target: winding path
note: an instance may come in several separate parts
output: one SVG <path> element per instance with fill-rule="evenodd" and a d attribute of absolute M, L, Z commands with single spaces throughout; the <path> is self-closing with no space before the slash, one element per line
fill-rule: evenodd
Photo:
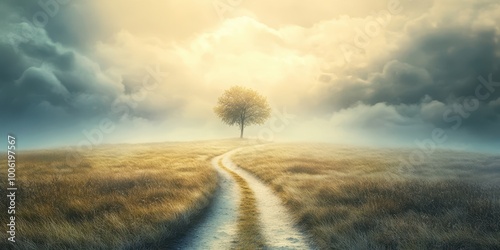
<path fill-rule="evenodd" d="M 230 249 L 237 232 L 236 224 L 238 217 L 238 212 L 237 210 L 240 198 L 239 189 L 235 181 L 230 174 L 218 166 L 218 162 L 222 156 L 217 156 L 211 160 L 212 166 L 217 170 L 219 187 L 216 193 L 211 205 L 208 209 L 203 219 L 176 244 L 175 249 Z"/>
<path fill-rule="evenodd" d="M 222 164 L 243 178 L 254 191 L 257 202 L 257 207 L 259 211 L 259 221 L 266 245 L 266 249 L 313 249 L 307 239 L 301 231 L 294 226 L 292 218 L 277 196 L 273 193 L 271 189 L 251 174 L 238 167 L 231 161 L 230 157 L 243 148 L 239 148 L 213 158 L 211 162 L 213 167 L 218 171 L 219 179 L 219 188 L 205 217 L 177 243 L 175 249 L 230 249 L 237 236 L 238 206 L 240 201 L 240 193 L 238 185 L 231 175 L 217 164 L 222 158 Z"/>

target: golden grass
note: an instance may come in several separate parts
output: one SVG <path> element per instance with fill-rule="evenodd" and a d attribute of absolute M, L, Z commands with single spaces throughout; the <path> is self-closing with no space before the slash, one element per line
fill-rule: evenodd
<path fill-rule="evenodd" d="M 17 219 L 17 239 L 16 246 L 21 249 L 141 249 L 164 248 L 168 241 L 179 234 L 195 220 L 208 205 L 217 187 L 217 173 L 210 164 L 210 159 L 238 146 L 248 144 L 243 140 L 229 140 L 225 141 L 101 146 L 84 154 L 84 161 L 75 168 L 66 164 L 66 152 L 62 150 L 46 150 L 17 153 L 17 184 L 18 188 Z M 0 178 L 0 196 L 5 197 L 6 178 Z M 2 157 L 0 173 L 6 173 L 6 157 Z M 5 199 L 1 199 L 0 211 L 7 211 Z M 8 248 L 6 241 L 1 241 L 0 249 Z M 1 216 L 1 224 L 6 225 L 6 216 Z"/>
<path fill-rule="evenodd" d="M 245 179 L 233 171 L 224 166 L 221 159 L 218 163 L 220 167 L 232 175 L 240 189 L 241 195 L 238 213 L 237 236 L 236 241 L 234 245 L 235 249 L 249 250 L 256 249 L 263 249 L 265 244 L 264 238 L 260 229 L 259 216 L 255 195 Z"/>
<path fill-rule="evenodd" d="M 232 159 L 239 166 L 253 173 L 271 186 L 283 200 L 301 226 L 308 230 L 321 249 L 500 249 L 500 190 L 498 186 L 500 169 L 497 156 L 447 151 L 437 151 L 429 158 L 429 162 L 420 164 L 414 168 L 400 169 L 399 158 L 407 158 L 411 150 L 358 148 L 316 144 L 273 144 L 258 148 L 239 151 Z"/>

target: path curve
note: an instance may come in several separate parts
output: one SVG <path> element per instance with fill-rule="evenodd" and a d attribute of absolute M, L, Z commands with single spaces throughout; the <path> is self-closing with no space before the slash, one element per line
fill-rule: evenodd
<path fill-rule="evenodd" d="M 263 234 L 265 238 L 267 249 L 312 249 L 307 238 L 294 224 L 293 220 L 288 211 L 283 205 L 281 201 L 268 186 L 256 177 L 248 172 L 237 166 L 232 162 L 230 157 L 235 153 L 243 148 L 230 151 L 222 156 L 222 162 L 224 166 L 233 171 L 245 179 L 254 192 L 257 202 L 257 206 L 260 213 L 260 222 Z"/>
<path fill-rule="evenodd" d="M 218 188 L 209 208 L 203 218 L 179 241 L 175 245 L 174 249 L 198 249 L 202 250 L 211 249 L 230 249 L 237 233 L 238 206 L 240 198 L 239 188 L 232 176 L 226 171 L 222 169 L 218 166 L 218 162 L 223 155 L 212 158 L 211 164 L 218 171 Z"/>
<path fill-rule="evenodd" d="M 259 212 L 259 221 L 266 245 L 266 249 L 277 249 L 281 250 L 290 249 L 313 249 L 307 237 L 294 225 L 293 220 L 279 198 L 274 194 L 272 190 L 261 181 L 253 175 L 242 169 L 237 166 L 231 160 L 231 156 L 235 153 L 245 148 L 238 148 L 216 157 L 211 162 L 213 167 L 217 170 L 219 177 L 219 189 L 216 194 L 212 204 L 207 213 L 205 218 L 181 240 L 175 249 L 231 249 L 233 243 L 237 235 L 238 206 L 240 201 L 240 193 L 239 188 L 236 182 L 230 174 L 219 166 L 218 162 L 222 158 L 222 164 L 243 178 L 249 185 L 254 192 Z"/>

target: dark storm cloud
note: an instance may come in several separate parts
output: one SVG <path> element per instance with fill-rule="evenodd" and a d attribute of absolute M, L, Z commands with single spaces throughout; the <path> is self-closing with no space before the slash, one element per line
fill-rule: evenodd
<path fill-rule="evenodd" d="M 4 39 L 0 45 L 0 49 L 6 52 L 0 60 L 1 70 L 0 80 L 2 84 L 0 88 L 2 109 L 7 110 L 13 114 L 22 114 L 27 108 L 35 106 L 46 101 L 51 105 L 71 111 L 90 105 L 106 105 L 101 102 L 96 102 L 96 99 L 112 98 L 117 95 L 119 89 L 93 66 L 91 62 L 80 56 L 77 61 L 75 52 L 53 42 L 38 28 L 32 26 L 27 29 L 37 35 L 34 40 L 25 40 L 15 41 L 11 39 Z M 88 103 L 82 102 L 82 95 L 87 95 Z M 15 29 L 10 29 L 3 32 L 15 32 Z M 21 24 L 12 26 L 20 26 Z"/>
<path fill-rule="evenodd" d="M 432 84 L 428 91 L 430 96 L 434 99 L 443 101 L 451 95 L 458 97 L 467 96 L 473 94 L 478 83 L 477 77 L 481 76 L 486 77 L 490 74 L 497 76 L 500 71 L 500 58 L 498 54 L 498 39 L 499 35 L 494 29 L 484 30 L 477 30 L 463 27 L 454 29 L 446 28 L 422 34 L 414 38 L 415 42 L 408 47 L 406 51 L 402 51 L 397 57 L 401 60 L 417 67 L 426 69 L 433 78 Z M 498 91 L 492 98 L 499 97 Z"/>
<path fill-rule="evenodd" d="M 0 88 L 0 114 L 2 131 L 15 131 L 32 135 L 52 132 L 64 127 L 67 133 L 79 135 L 83 129 L 91 128 L 102 119 L 107 118 L 117 122 L 135 122 L 144 123 L 154 120 L 163 120 L 165 116 L 174 115 L 186 102 L 180 98 L 171 98 L 171 92 L 152 93 L 151 89 L 144 89 L 144 79 L 149 79 L 147 86 L 153 85 L 156 75 L 148 75 L 157 73 L 154 68 L 150 73 L 142 64 L 140 69 L 131 68 L 123 69 L 116 67 L 111 70 L 102 67 L 100 62 L 92 57 L 92 52 L 85 53 L 86 47 L 81 45 L 92 41 L 92 34 L 86 34 L 85 29 L 77 29 L 74 23 L 87 21 L 85 19 L 65 21 L 55 18 L 67 10 L 62 10 L 45 26 L 39 27 L 29 20 L 29 14 L 41 10 L 26 2 L 8 4 L 2 2 L 2 9 L 11 14 L 0 17 Z M 57 30 L 61 30 L 60 35 L 50 32 L 53 23 L 57 24 Z M 73 43 L 64 38 L 73 36 L 79 42 Z M 73 30 L 74 34 L 66 33 L 64 29 Z M 77 8 L 83 8 L 75 3 Z M 63 18 L 72 19 L 68 16 Z"/>
<path fill-rule="evenodd" d="M 380 66 L 374 65 L 360 70 L 347 77 L 341 78 L 334 82 L 324 104 L 336 110 L 354 106 L 359 102 L 369 105 L 384 103 L 395 107 L 398 112 L 408 119 L 418 117 L 424 121 L 439 127 L 460 127 L 473 133 L 494 135 L 500 137 L 500 131 L 494 129 L 500 125 L 500 111 L 498 107 L 498 101 L 500 97 L 500 48 L 498 43 L 500 36 L 494 28 L 470 27 L 452 27 L 444 25 L 433 29 L 425 29 L 413 30 L 408 35 L 409 42 L 393 53 L 381 71 L 376 70 Z M 481 98 L 477 97 L 477 91 L 483 96 L 488 98 Z M 465 106 L 471 109 L 463 111 Z M 497 85 L 490 88 L 486 85 Z M 492 76 L 491 82 L 488 76 Z"/>
<path fill-rule="evenodd" d="M 0 80 L 3 84 L 0 84 L 0 88 L 4 87 L 10 83 L 11 83 L 20 76 L 25 69 L 30 65 L 28 61 L 18 55 L 12 48 L 11 44 L 5 43 L 0 43 L 0 55 L 1 53 L 0 62 Z"/>
<path fill-rule="evenodd" d="M 42 146 L 47 144 L 70 143 L 64 138 L 71 134 L 77 135 L 85 128 L 93 126 L 92 121 L 98 121 L 103 117 L 110 117 L 111 106 L 122 93 L 119 78 L 115 79 L 104 72 L 86 51 L 97 33 L 88 32 L 85 25 L 92 25 L 92 16 L 88 15 L 88 19 L 74 19 L 89 10 L 79 1 L 71 1 L 66 5 L 60 5 L 58 11 L 52 15 L 44 10 L 36 1 L 1 1 L 0 8 L 0 128 L 4 133 L 11 132 L 28 139 L 25 140 L 25 146 Z M 44 12 L 49 18 L 45 26 L 33 21 L 34 14 Z"/>
<path fill-rule="evenodd" d="M 109 29 L 96 13 L 89 1 L 81 0 L 45 0 L 43 1 L 23 0 L 17 1 L 9 1 L 0 4 L 2 11 L 2 19 L 7 22 L 26 22 L 44 29 L 51 40 L 62 45 L 76 49 L 89 51 L 91 45 L 100 39 L 108 36 Z"/>

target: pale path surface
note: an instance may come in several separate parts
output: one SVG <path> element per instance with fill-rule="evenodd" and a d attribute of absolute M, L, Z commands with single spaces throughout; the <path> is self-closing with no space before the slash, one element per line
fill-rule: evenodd
<path fill-rule="evenodd" d="M 263 234 L 266 241 L 267 249 L 313 249 L 310 244 L 306 236 L 295 226 L 291 217 L 279 198 L 275 195 L 271 189 L 253 175 L 238 167 L 231 161 L 230 157 L 240 149 L 237 149 L 222 155 L 222 162 L 224 166 L 233 171 L 245 179 L 254 192 L 257 202 L 257 207 L 260 213 L 260 222 Z"/>
<path fill-rule="evenodd" d="M 231 161 L 230 157 L 241 148 L 228 152 L 212 159 L 212 165 L 218 171 L 219 179 L 219 189 L 211 205 L 204 218 L 176 244 L 175 249 L 209 249 L 220 250 L 231 249 L 233 241 L 236 239 L 237 231 L 238 209 L 240 200 L 240 193 L 238 185 L 230 174 L 218 165 L 219 160 L 222 159 L 222 164 L 245 179 L 254 192 L 257 203 L 257 208 L 260 214 L 260 224 L 266 243 L 266 249 L 313 249 L 308 242 L 309 242 L 302 232 L 294 226 L 292 219 L 278 197 L 273 193 L 271 189 L 253 175 L 238 167 Z"/>
<path fill-rule="evenodd" d="M 230 174 L 218 166 L 218 161 L 223 156 L 219 156 L 212 159 L 212 165 L 217 170 L 219 179 L 219 188 L 204 218 L 190 231 L 176 244 L 175 249 L 224 249 L 230 249 L 237 232 L 236 228 L 238 215 L 238 210 L 240 195 L 238 186 Z"/>

